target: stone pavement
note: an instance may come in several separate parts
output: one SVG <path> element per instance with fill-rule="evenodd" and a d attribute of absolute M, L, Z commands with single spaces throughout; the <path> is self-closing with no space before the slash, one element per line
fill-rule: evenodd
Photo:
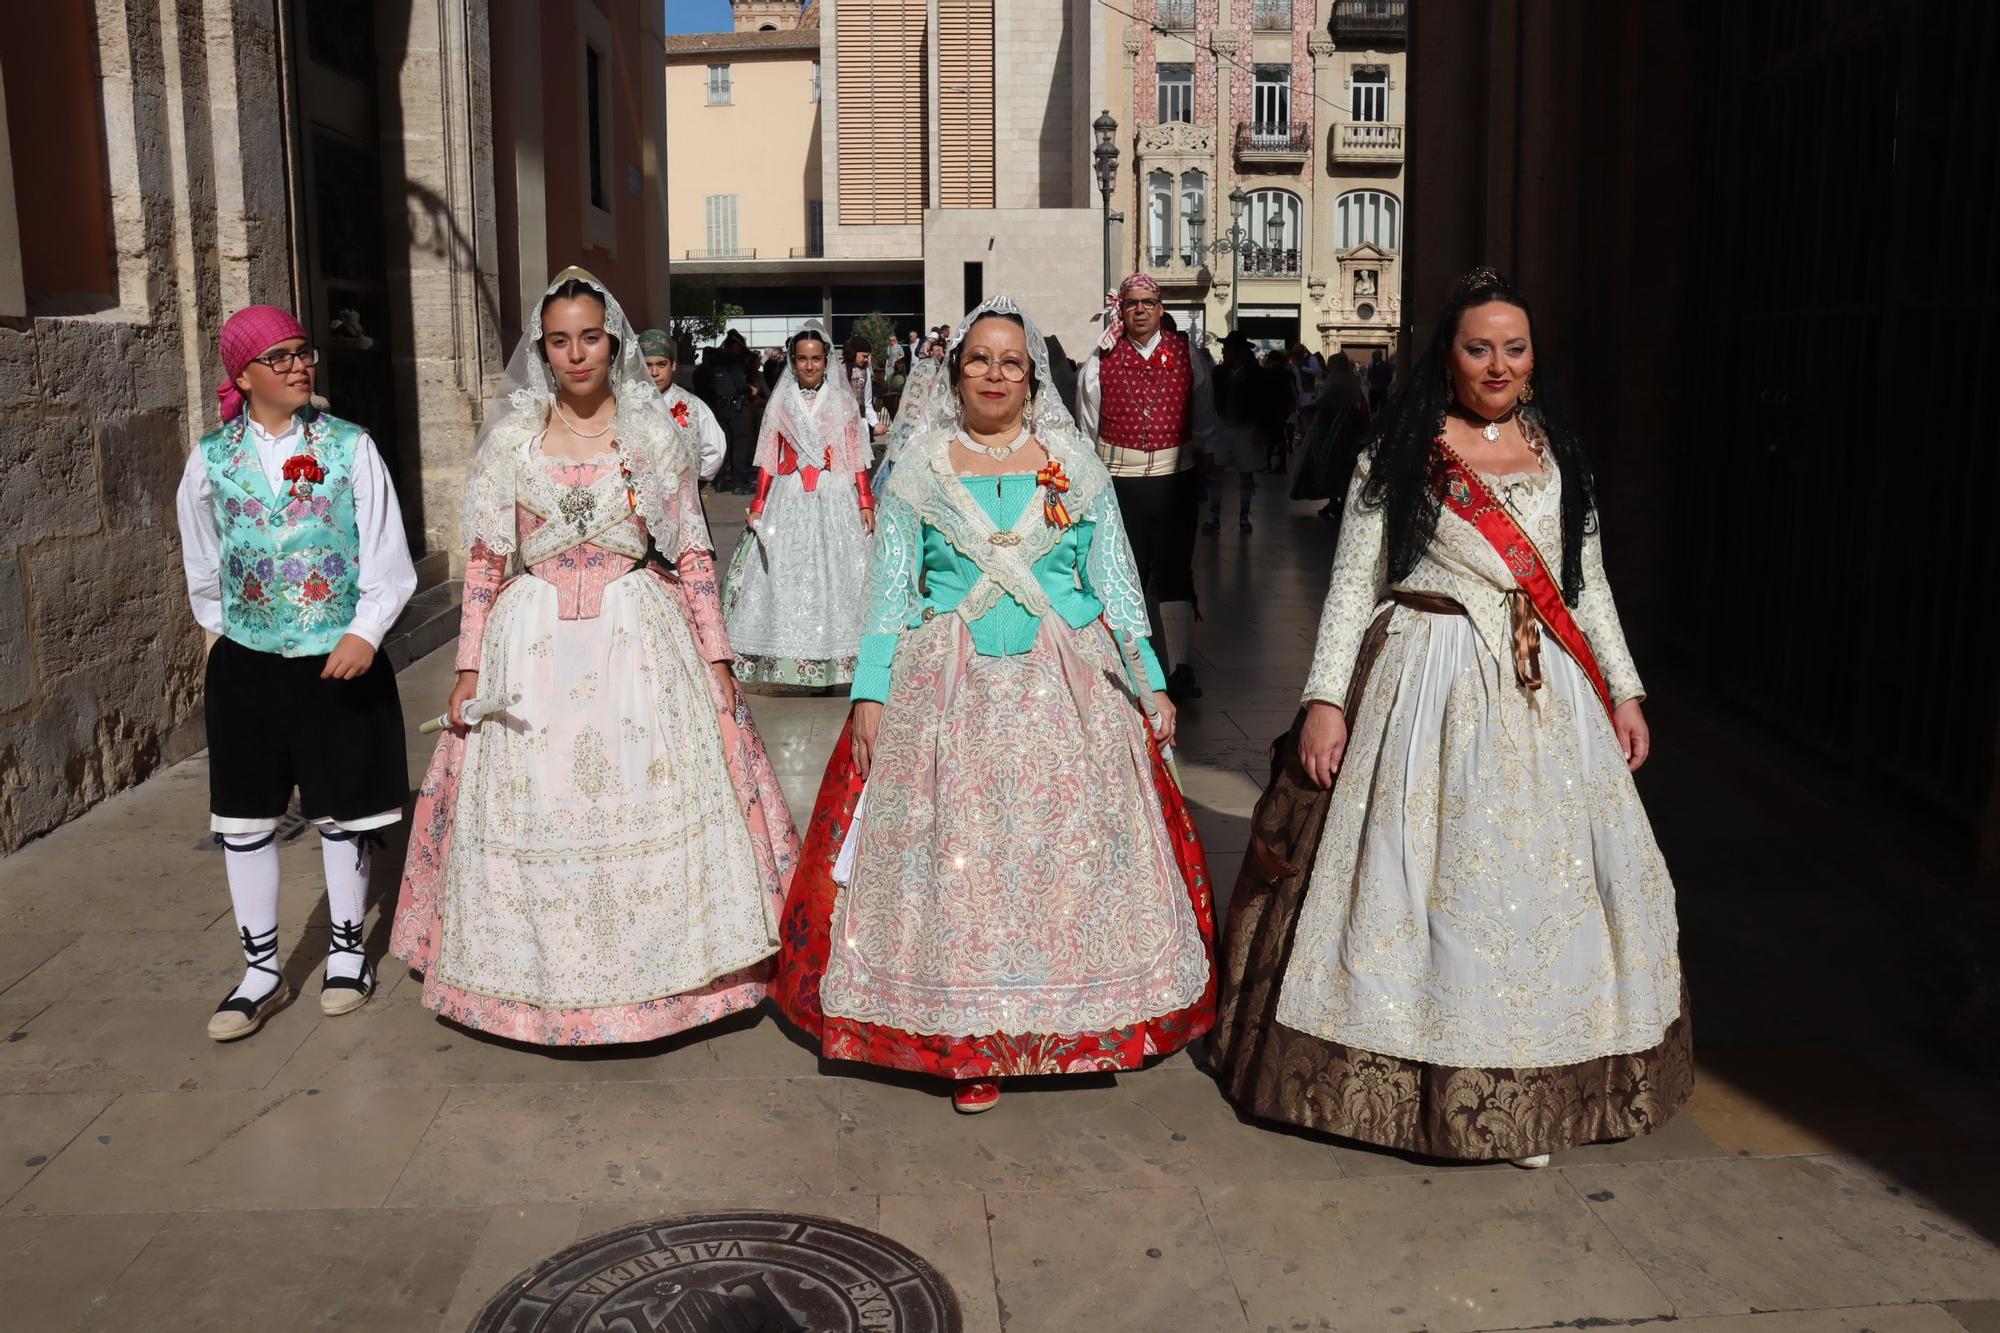
<path fill-rule="evenodd" d="M 206 1016 L 240 971 L 219 864 L 205 832 L 205 757 L 192 758 L 0 862 L 0 1327 L 46 1333 L 74 1328 L 459 1330 L 509 1277 L 578 1238 L 641 1218 L 728 1207 L 782 1208 L 853 1221 L 904 1242 L 951 1279 L 974 1333 L 1597 1328 L 1668 1322 L 1703 1333 L 2000 1331 L 2000 1177 L 1989 1154 L 2000 1122 L 1994 1088 L 1935 1064 L 1922 1041 L 1935 890 L 1834 801 L 1656 680 L 1656 757 L 1643 784 L 1679 884 L 1703 1082 L 1692 1106 L 1657 1137 L 1563 1154 L 1549 1171 L 1435 1164 L 1242 1123 L 1186 1054 L 1136 1074 L 1020 1086 L 987 1116 L 957 1117 L 933 1085 L 819 1060 L 767 1013 L 643 1049 L 545 1052 L 489 1041 L 435 1020 L 400 967 L 385 966 L 384 994 L 354 1016 L 322 1021 L 313 993 L 327 935 L 311 838 L 286 844 L 283 943 L 301 999 L 248 1042 L 218 1047 L 202 1035 Z M 1325 527 L 1267 487 L 1254 538 L 1204 539 L 1206 698 L 1185 721 L 1182 770 L 1223 890 L 1235 881 L 1266 743 L 1289 722 L 1307 662 L 1331 543 Z M 796 812 L 804 816 L 845 711 L 838 700 L 760 697 L 756 709 Z M 438 712 L 451 674 L 447 648 L 402 675 L 408 716 Z M 719 545 L 733 550 L 742 501 L 715 498 Z M 429 757 L 412 732 L 412 778 Z"/>

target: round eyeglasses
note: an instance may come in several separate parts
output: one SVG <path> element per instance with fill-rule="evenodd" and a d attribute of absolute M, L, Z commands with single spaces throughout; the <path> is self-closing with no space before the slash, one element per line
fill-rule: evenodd
<path fill-rule="evenodd" d="M 996 362 L 986 355 L 975 354 L 962 362 L 961 367 L 962 374 L 974 378 L 986 378 L 991 374 Z M 997 362 L 1000 377 L 1008 382 L 1017 383 L 1024 382 L 1028 375 L 1028 365 L 1016 358 L 1003 358 Z"/>

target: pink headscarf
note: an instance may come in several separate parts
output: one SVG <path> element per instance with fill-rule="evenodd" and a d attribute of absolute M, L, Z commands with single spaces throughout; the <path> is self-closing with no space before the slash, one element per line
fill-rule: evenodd
<path fill-rule="evenodd" d="M 292 313 L 271 305 L 253 305 L 238 311 L 225 322 L 219 336 L 219 348 L 227 377 L 217 389 L 223 423 L 231 421 L 244 410 L 245 400 L 234 382 L 252 360 L 281 342 L 309 337 Z"/>
<path fill-rule="evenodd" d="M 1162 295 L 1162 288 L 1156 280 L 1142 272 L 1136 272 L 1124 280 L 1116 291 L 1106 293 L 1106 325 L 1098 345 L 1100 352 L 1110 353 L 1124 334 L 1122 315 L 1123 300 L 1133 292 L 1145 292 L 1157 296 Z"/>

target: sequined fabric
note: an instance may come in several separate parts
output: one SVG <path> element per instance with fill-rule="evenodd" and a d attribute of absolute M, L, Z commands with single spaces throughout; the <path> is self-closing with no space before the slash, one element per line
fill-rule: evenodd
<path fill-rule="evenodd" d="M 940 618 L 904 637 L 879 734 L 854 876 L 836 911 L 822 998 L 826 1014 L 923 1034 L 1087 1031 L 1129 1024 L 1191 1005 L 1209 984 L 1209 958 L 1178 872 L 1159 796 L 1152 788 L 1140 710 L 1117 684 L 1125 674 L 1117 648 L 1100 624 L 1076 632 L 1047 616 L 1034 649 L 1008 658 L 978 654 L 961 619 Z"/>
<path fill-rule="evenodd" d="M 862 520 L 852 473 L 824 472 L 810 493 L 797 473 L 775 477 L 758 527 L 745 531 L 728 569 L 723 600 L 730 640 L 743 666 L 739 678 L 770 680 L 754 663 L 790 663 L 793 674 L 818 677 L 814 683 L 835 684 L 851 680 L 867 603 L 872 540 Z"/>

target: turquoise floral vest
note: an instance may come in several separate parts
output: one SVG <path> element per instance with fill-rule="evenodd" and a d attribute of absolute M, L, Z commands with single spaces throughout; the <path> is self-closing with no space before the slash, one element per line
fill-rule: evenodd
<path fill-rule="evenodd" d="M 247 648 L 292 658 L 330 653 L 354 619 L 359 600 L 357 566 L 360 544 L 352 490 L 354 459 L 363 431 L 353 423 L 306 409 L 293 456 L 311 455 L 323 477 L 286 480 L 274 496 L 248 432 L 248 411 L 201 440 L 221 536 L 221 585 L 225 636 Z"/>

